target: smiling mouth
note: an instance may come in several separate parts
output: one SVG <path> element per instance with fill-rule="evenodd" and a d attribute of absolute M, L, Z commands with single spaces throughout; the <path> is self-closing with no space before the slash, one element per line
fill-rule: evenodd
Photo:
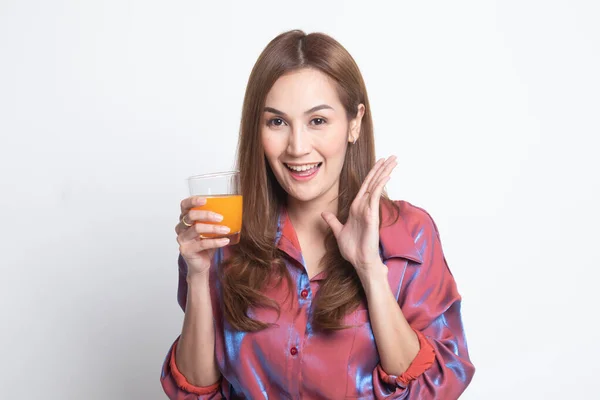
<path fill-rule="evenodd" d="M 305 173 L 305 172 L 309 173 L 318 168 L 322 165 L 322 161 L 318 163 L 314 163 L 299 165 L 292 165 L 285 163 L 285 166 L 290 170 L 297 173 Z"/>

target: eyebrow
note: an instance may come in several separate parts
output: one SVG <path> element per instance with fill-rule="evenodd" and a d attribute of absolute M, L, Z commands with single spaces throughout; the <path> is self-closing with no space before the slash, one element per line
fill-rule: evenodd
<path fill-rule="evenodd" d="M 322 104 L 311 108 L 303 113 L 306 115 L 310 114 L 323 109 L 328 109 L 335 110 L 330 106 L 326 104 Z M 286 117 L 288 116 L 283 112 L 271 107 L 265 107 L 264 111 L 266 112 L 270 112 L 276 114 Z"/>

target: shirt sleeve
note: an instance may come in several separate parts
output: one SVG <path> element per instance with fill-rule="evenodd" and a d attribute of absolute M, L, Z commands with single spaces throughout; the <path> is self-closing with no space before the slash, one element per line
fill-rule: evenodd
<path fill-rule="evenodd" d="M 176 347 L 179 339 L 178 337 L 171 347 L 163 364 L 161 374 L 161 384 L 169 399 L 174 400 L 195 400 L 224 399 L 220 389 L 224 378 L 213 385 L 205 387 L 200 387 L 190 384 L 177 367 L 175 359 Z M 187 295 L 187 285 L 186 281 L 187 271 L 187 266 L 184 260 L 180 253 L 178 260 L 178 272 L 179 274 L 177 296 L 178 302 L 182 310 L 185 312 Z"/>
<path fill-rule="evenodd" d="M 177 367 L 175 359 L 176 348 L 179 337 L 172 346 L 163 364 L 161 376 L 161 384 L 169 399 L 174 400 L 203 400 L 224 399 L 221 393 L 222 377 L 220 381 L 210 386 L 203 387 L 195 386 L 188 382 L 184 375 L 181 373 Z"/>
<path fill-rule="evenodd" d="M 380 379 L 392 386 L 398 386 L 402 388 L 406 387 L 411 381 L 417 378 L 428 369 L 429 369 L 435 360 L 435 351 L 433 347 L 421 332 L 415 330 L 420 346 L 420 350 L 405 372 L 399 376 L 389 375 L 385 372 L 379 363 L 377 367 L 377 373 Z"/>
<path fill-rule="evenodd" d="M 416 265 L 410 274 L 408 270 L 400 291 L 399 304 L 405 317 L 417 334 L 421 349 L 407 370 L 400 376 L 388 375 L 379 364 L 373 372 L 374 391 L 376 399 L 445 400 L 456 400 L 469 384 L 476 370 L 470 360 L 461 315 L 461 300 L 455 281 L 444 257 L 437 227 L 429 215 L 423 210 L 417 208 L 420 222 L 416 229 L 416 247 L 421 250 L 423 261 L 420 265 Z"/>

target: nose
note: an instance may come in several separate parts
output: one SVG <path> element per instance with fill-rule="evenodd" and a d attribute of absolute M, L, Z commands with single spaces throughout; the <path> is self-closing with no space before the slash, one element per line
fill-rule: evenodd
<path fill-rule="evenodd" d="M 312 148 L 311 139 L 309 134 L 307 133 L 302 125 L 294 128 L 291 132 L 289 139 L 287 151 L 291 156 L 296 157 L 300 157 L 310 153 Z"/>

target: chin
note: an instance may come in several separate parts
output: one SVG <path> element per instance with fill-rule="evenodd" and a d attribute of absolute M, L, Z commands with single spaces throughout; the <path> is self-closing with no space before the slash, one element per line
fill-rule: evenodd
<path fill-rule="evenodd" d="M 286 191 L 288 197 L 292 198 L 296 201 L 300 202 L 305 203 L 313 201 L 320 199 L 326 195 L 327 191 L 305 190 L 299 193 L 297 191 L 296 193 L 292 192 L 293 193 Z"/>
<path fill-rule="evenodd" d="M 304 203 L 316 200 L 322 197 L 331 190 L 331 187 L 325 188 L 322 182 L 314 181 L 309 184 L 308 185 L 293 181 L 289 181 L 285 179 L 277 179 L 280 185 L 286 193 L 289 198 L 292 198 L 296 201 Z M 286 171 L 282 172 L 286 174 Z"/>
<path fill-rule="evenodd" d="M 312 201 L 316 199 L 318 197 L 316 196 L 296 196 L 288 193 L 288 197 L 292 198 L 297 201 L 300 202 L 304 203 Z"/>

